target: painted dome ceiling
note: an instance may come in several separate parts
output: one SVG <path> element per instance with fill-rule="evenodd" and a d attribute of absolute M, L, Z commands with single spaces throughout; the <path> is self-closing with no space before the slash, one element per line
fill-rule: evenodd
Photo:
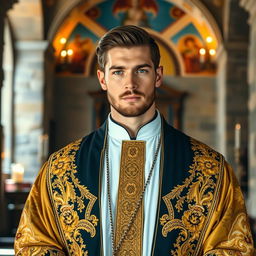
<path fill-rule="evenodd" d="M 94 74 L 96 68 L 95 49 L 99 38 L 112 28 L 120 25 L 131 24 L 140 26 L 146 29 L 156 40 L 159 45 L 161 53 L 161 63 L 164 67 L 165 75 L 211 75 L 215 73 L 215 56 L 218 45 L 217 38 L 203 13 L 188 4 L 187 1 L 147 0 L 100 0 L 96 1 L 87 1 L 79 5 L 73 9 L 63 22 L 56 34 L 53 43 L 57 61 L 57 66 L 56 71 L 62 73 L 81 73 L 85 75 L 90 75 Z"/>

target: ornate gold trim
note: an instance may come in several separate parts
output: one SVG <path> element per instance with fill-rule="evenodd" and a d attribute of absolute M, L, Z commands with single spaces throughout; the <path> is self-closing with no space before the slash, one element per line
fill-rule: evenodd
<path fill-rule="evenodd" d="M 209 209 L 209 213 L 207 216 L 206 222 L 202 231 L 200 235 L 196 250 L 195 249 L 194 255 L 198 255 L 201 248 L 200 248 L 202 243 L 203 243 L 204 236 L 206 232 L 208 226 L 217 204 L 218 199 L 220 191 L 220 187 L 222 183 L 223 178 L 224 164 L 224 157 L 220 155 L 221 160 L 220 161 L 220 169 L 219 176 L 216 187 L 216 191 L 215 191 L 213 203 L 212 203 L 210 211 Z"/>
<path fill-rule="evenodd" d="M 79 150 L 81 140 L 78 140 L 52 155 L 49 168 L 49 189 L 56 219 L 62 235 L 64 238 L 67 249 L 70 255 L 87 255 L 88 253 L 84 239 L 81 234 L 83 230 L 89 233 L 92 238 L 96 235 L 96 227 L 99 220 L 95 215 L 91 215 L 92 209 L 97 199 L 97 197 L 90 193 L 86 186 L 81 185 L 77 175 L 77 167 L 75 161 L 76 152 Z M 86 204 L 87 199 L 88 203 Z"/>
<path fill-rule="evenodd" d="M 220 173 L 222 161 L 222 156 L 207 146 L 191 138 L 192 149 L 194 153 L 193 162 L 188 171 L 190 174 L 181 185 L 177 185 L 171 192 L 164 196 L 162 198 L 167 208 L 168 214 L 164 214 L 160 219 L 160 223 L 162 226 L 162 236 L 167 237 L 169 232 L 173 230 L 179 230 L 179 233 L 171 251 L 170 252 L 173 256 L 196 255 L 195 252 L 203 230 L 208 220 L 207 220 L 212 208 L 212 201 L 216 196 L 218 189 L 216 189 Z"/>
<path fill-rule="evenodd" d="M 65 253 L 61 251 L 51 247 L 46 246 L 42 246 L 36 247 L 38 246 L 34 246 L 30 247 L 27 247 L 23 249 L 16 254 L 18 256 L 39 256 L 37 255 L 44 256 L 65 256 Z"/>
<path fill-rule="evenodd" d="M 136 204 L 138 199 L 143 191 L 144 183 L 145 155 L 145 141 L 123 141 L 122 145 L 120 167 L 120 171 L 118 195 L 117 203 L 116 224 L 115 243 L 117 247 L 125 231 L 129 227 L 129 222 L 136 209 L 137 205 Z M 119 250 L 116 255 L 142 255 L 143 231 L 143 203 L 141 203 L 138 210 L 130 229 Z"/>

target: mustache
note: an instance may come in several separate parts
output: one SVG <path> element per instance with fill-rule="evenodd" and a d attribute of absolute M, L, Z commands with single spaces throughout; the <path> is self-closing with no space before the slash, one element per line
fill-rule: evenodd
<path fill-rule="evenodd" d="M 145 96 L 144 93 L 141 92 L 135 89 L 136 90 L 133 90 L 127 91 L 120 95 L 120 98 L 131 95 L 144 96 Z"/>

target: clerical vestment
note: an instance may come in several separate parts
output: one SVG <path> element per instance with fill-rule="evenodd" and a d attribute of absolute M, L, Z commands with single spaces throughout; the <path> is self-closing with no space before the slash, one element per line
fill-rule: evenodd
<path fill-rule="evenodd" d="M 243 198 L 240 188 L 229 165 L 225 161 L 222 155 L 205 145 L 183 134 L 164 122 L 162 131 L 163 141 L 161 148 L 161 156 L 158 205 L 155 223 L 151 223 L 154 227 L 154 234 L 151 255 L 160 256 L 168 255 L 179 256 L 201 256 L 236 255 L 249 256 L 254 255 L 253 242 Z M 106 130 L 106 126 L 104 125 L 86 137 L 71 144 L 53 154 L 45 164 L 39 174 L 32 188 L 24 208 L 16 235 L 15 246 L 16 255 L 72 255 L 76 256 L 89 255 L 103 255 L 102 244 L 101 209 L 101 182 Z"/>
<path fill-rule="evenodd" d="M 160 172 L 161 154 L 156 152 L 161 138 L 161 115 L 157 110 L 154 118 L 139 128 L 135 137 L 131 138 L 127 130 L 121 125 L 113 120 L 110 114 L 107 120 L 108 130 L 107 138 L 108 142 L 109 159 L 110 189 L 113 219 L 115 222 L 115 236 L 117 236 L 118 230 L 116 227 L 118 221 L 116 216 L 118 200 L 118 194 L 122 192 L 123 183 L 122 186 L 119 182 L 121 170 L 121 161 L 122 157 L 126 159 L 127 163 L 126 169 L 138 172 L 138 166 L 132 164 L 132 162 L 125 156 L 125 152 L 122 149 L 122 144 L 126 142 L 135 142 L 144 141 L 146 145 L 144 156 L 145 155 L 144 179 L 145 183 L 148 178 L 156 153 L 157 155 L 153 171 L 143 197 L 143 227 L 140 229 L 142 234 L 143 246 L 141 256 L 147 256 L 151 254 L 153 239 L 154 241 L 154 232 L 155 226 L 151 223 L 155 224 L 158 205 Z M 110 213 L 108 205 L 107 179 L 106 156 L 103 165 L 101 187 L 101 217 L 103 245 L 103 251 L 104 255 L 112 255 L 111 232 Z M 133 210 L 133 206 L 140 196 L 133 195 L 132 198 L 135 203 L 131 204 L 123 203 L 122 209 L 129 216 Z M 128 246 L 122 245 L 123 250 L 129 250 L 129 253 L 135 254 L 134 249 L 137 246 Z M 136 160 L 140 162 L 140 158 Z M 128 237 L 131 238 L 131 233 Z"/>

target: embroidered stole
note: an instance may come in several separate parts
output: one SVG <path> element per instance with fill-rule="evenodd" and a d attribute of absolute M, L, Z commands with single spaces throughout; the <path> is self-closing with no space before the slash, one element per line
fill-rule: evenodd
<path fill-rule="evenodd" d="M 119 186 L 117 204 L 116 224 L 115 241 L 115 247 L 122 236 L 124 231 L 127 227 L 143 189 L 144 183 L 145 154 L 145 141 L 123 141 L 122 146 L 120 169 Z M 143 200 L 132 225 L 117 254 L 118 255 L 142 255 L 143 231 Z"/>

